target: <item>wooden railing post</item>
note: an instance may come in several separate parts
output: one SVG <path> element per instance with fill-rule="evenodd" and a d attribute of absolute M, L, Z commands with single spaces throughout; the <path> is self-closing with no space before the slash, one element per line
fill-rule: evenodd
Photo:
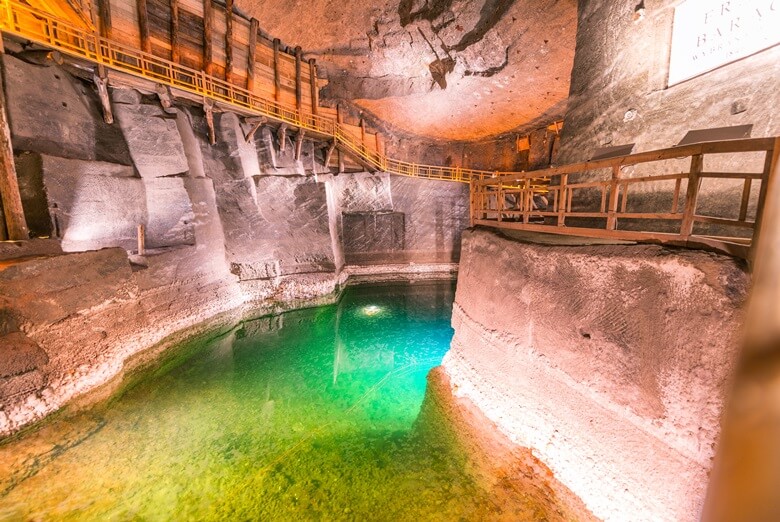
<path fill-rule="evenodd" d="M 565 224 L 565 217 L 567 202 L 567 190 L 568 174 L 561 174 L 559 184 L 560 186 L 558 200 L 558 207 L 557 226 L 562 228 Z"/>
<path fill-rule="evenodd" d="M 616 230 L 617 226 L 617 217 L 616 217 L 619 195 L 620 166 L 615 165 L 612 170 L 612 179 L 610 185 L 610 192 L 607 212 L 608 210 L 607 224 L 606 226 L 607 230 Z"/>
<path fill-rule="evenodd" d="M 683 217 L 680 232 L 680 236 L 684 239 L 688 239 L 693 232 L 694 218 L 698 199 L 698 195 L 701 181 L 700 177 L 703 167 L 703 155 L 697 154 L 692 156 L 685 201 Z"/>
<path fill-rule="evenodd" d="M 759 240 L 763 232 L 766 208 L 766 203 L 768 194 L 775 194 L 775 200 L 780 199 L 776 195 L 780 189 L 780 136 L 774 140 L 773 149 L 766 154 L 761 186 L 757 206 L 756 221 L 754 227 L 753 235 L 748 255 L 748 261 L 751 271 L 754 271 L 757 263 L 757 249 L 759 244 Z"/>

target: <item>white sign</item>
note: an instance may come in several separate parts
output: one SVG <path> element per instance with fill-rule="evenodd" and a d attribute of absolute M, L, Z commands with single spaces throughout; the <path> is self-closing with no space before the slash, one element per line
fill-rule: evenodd
<path fill-rule="evenodd" d="M 675 10 L 668 83 L 671 86 L 780 43 L 780 0 L 684 0 Z"/>

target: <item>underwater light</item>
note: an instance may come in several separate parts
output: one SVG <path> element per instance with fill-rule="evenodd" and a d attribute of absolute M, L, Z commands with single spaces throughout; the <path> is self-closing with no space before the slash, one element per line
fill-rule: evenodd
<path fill-rule="evenodd" d="M 374 316 L 380 313 L 384 310 L 384 308 L 376 305 L 367 305 L 362 308 L 362 314 L 368 316 Z"/>

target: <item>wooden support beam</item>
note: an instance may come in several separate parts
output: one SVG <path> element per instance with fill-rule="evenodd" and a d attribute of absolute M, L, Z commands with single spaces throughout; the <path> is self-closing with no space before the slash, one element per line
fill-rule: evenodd
<path fill-rule="evenodd" d="M 294 157 L 295 161 L 300 161 L 302 151 L 302 147 L 304 140 L 305 132 L 303 129 L 299 129 L 296 139 L 295 149 L 295 153 Z"/>
<path fill-rule="evenodd" d="M 620 172 L 620 166 L 613 166 L 612 179 L 610 186 L 610 192 L 609 196 L 607 225 L 606 226 L 607 230 L 616 230 L 617 226 L 617 220 L 616 216 L 618 203 Z"/>
<path fill-rule="evenodd" d="M 342 173 L 345 172 L 345 160 L 344 153 L 339 148 L 338 153 L 338 173 Z M 337 124 L 344 124 L 344 117 L 341 108 L 341 104 L 337 104 L 336 108 L 337 116 Z"/>
<path fill-rule="evenodd" d="M 171 25 L 170 30 L 171 50 L 171 60 L 175 63 L 179 63 L 181 53 L 179 37 L 179 0 L 170 0 L 171 10 Z"/>
<path fill-rule="evenodd" d="M 101 36 L 105 38 L 112 38 L 112 24 L 110 0 L 97 0 L 99 20 L 99 31 Z"/>
<path fill-rule="evenodd" d="M 697 204 L 700 185 L 701 180 L 700 175 L 703 169 L 703 155 L 696 154 L 692 156 L 687 188 L 686 197 L 683 210 L 683 217 L 681 225 L 680 234 L 682 237 L 687 239 L 693 232 L 694 218 Z"/>
<path fill-rule="evenodd" d="M 147 53 L 151 53 L 151 44 L 149 22 L 148 17 L 147 0 L 136 0 L 140 38 L 141 44 L 141 50 Z"/>
<path fill-rule="evenodd" d="M 204 31 L 203 36 L 203 64 L 202 68 L 207 74 L 211 75 L 213 72 L 213 11 L 212 0 L 203 0 L 204 13 L 203 20 Z"/>
<path fill-rule="evenodd" d="M 212 146 L 216 144 L 216 136 L 214 123 L 213 102 L 210 98 L 204 98 L 203 103 L 203 109 L 205 114 L 205 118 L 208 126 L 209 138 L 209 142 Z"/>
<path fill-rule="evenodd" d="M 296 108 L 299 118 L 302 113 L 302 50 L 300 46 L 295 48 L 295 86 Z"/>
<path fill-rule="evenodd" d="M 366 144 L 367 138 L 366 125 L 364 120 L 361 115 L 361 117 L 359 122 L 359 126 L 361 131 L 361 149 L 365 152 L 367 151 L 367 147 Z"/>
<path fill-rule="evenodd" d="M 99 66 L 95 68 L 93 75 L 93 80 L 96 86 L 101 104 L 104 122 L 111 125 L 114 121 L 108 90 L 108 85 L 107 72 L 103 66 Z"/>
<path fill-rule="evenodd" d="M 226 23 L 225 46 L 225 68 L 226 66 L 225 77 L 227 82 L 232 83 L 233 79 L 233 63 L 234 59 L 233 50 L 233 8 L 234 0 L 226 0 Z"/>
<path fill-rule="evenodd" d="M 257 39 L 259 27 L 259 23 L 256 18 L 252 18 L 250 21 L 247 65 L 247 83 L 246 87 L 248 91 L 252 92 L 254 91 L 256 68 L 256 59 Z"/>
<path fill-rule="evenodd" d="M 250 131 L 245 137 L 246 143 L 250 143 L 257 131 L 261 128 L 263 124 L 267 123 L 268 119 L 265 117 L 253 117 L 251 118 L 245 118 L 244 121 L 245 123 L 253 125 Z"/>
<path fill-rule="evenodd" d="M 137 254 L 142 256 L 145 255 L 145 225 L 141 224 L 137 224 Z"/>
<path fill-rule="evenodd" d="M 173 107 L 173 99 L 171 95 L 170 89 L 166 86 L 161 84 L 156 84 L 155 89 L 156 93 L 160 101 L 161 105 L 166 111 Z"/>
<path fill-rule="evenodd" d="M 5 51 L 0 38 L 0 199 L 2 203 L 5 225 L 7 229 L 7 238 L 13 240 L 24 240 L 29 239 L 29 233 L 23 209 L 15 167 L 9 122 L 7 112 L 5 90 L 5 67 L 4 63 Z"/>
<path fill-rule="evenodd" d="M 279 127 L 278 132 L 278 137 L 280 144 L 280 152 L 283 153 L 286 149 L 287 135 L 286 133 L 288 126 L 286 123 L 282 123 Z"/>
<path fill-rule="evenodd" d="M 330 168 L 329 167 L 332 157 L 333 154 L 336 149 L 336 141 L 334 140 L 329 146 L 326 153 L 325 158 L 324 164 L 326 168 Z"/>
<path fill-rule="evenodd" d="M 273 58 L 274 80 L 274 94 L 276 102 L 280 102 L 281 98 L 281 80 L 279 62 L 280 42 L 281 41 L 277 38 L 273 40 Z"/>
<path fill-rule="evenodd" d="M 311 111 L 313 115 L 318 115 L 319 95 L 317 72 L 316 60 L 312 58 L 308 61 L 309 65 L 310 78 L 311 100 Z"/>

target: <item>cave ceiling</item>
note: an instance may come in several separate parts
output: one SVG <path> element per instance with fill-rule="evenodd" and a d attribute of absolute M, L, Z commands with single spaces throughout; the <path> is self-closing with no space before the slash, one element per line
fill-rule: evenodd
<path fill-rule="evenodd" d="M 317 58 L 320 74 L 330 81 L 323 93 L 324 100 L 348 100 L 392 126 L 396 131 L 443 140 L 477 140 L 512 131 L 528 130 L 562 117 L 565 109 L 575 44 L 577 2 L 573 0 L 381 0 L 370 2 L 350 0 L 237 0 L 236 6 L 246 14 L 257 18 L 263 31 L 290 46 L 300 45 L 308 57 Z"/>

